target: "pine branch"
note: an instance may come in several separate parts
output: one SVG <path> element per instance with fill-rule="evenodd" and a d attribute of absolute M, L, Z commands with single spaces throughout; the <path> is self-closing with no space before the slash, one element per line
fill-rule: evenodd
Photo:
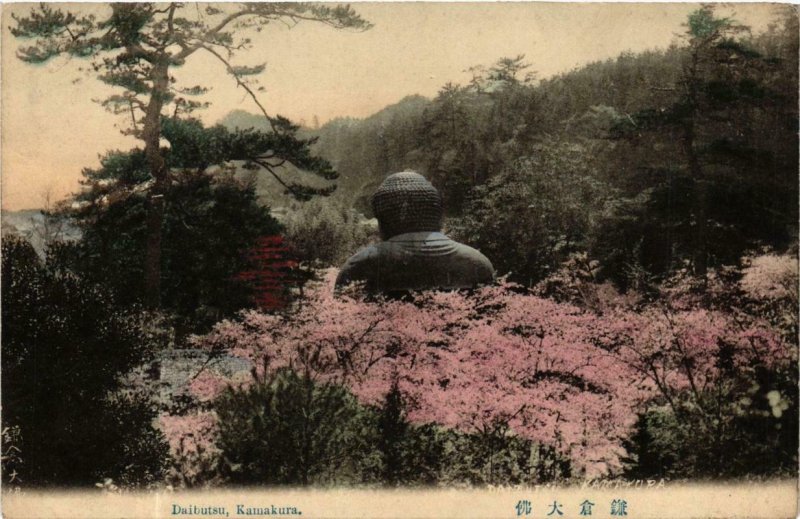
<path fill-rule="evenodd" d="M 288 192 L 292 193 L 296 198 L 301 199 L 302 195 L 293 189 L 292 185 L 288 184 L 276 173 L 271 165 L 265 162 L 258 159 L 252 158 L 251 161 L 257 164 L 269 172 L 280 184 L 286 188 Z"/>
<path fill-rule="evenodd" d="M 244 82 L 241 79 L 235 68 L 221 55 L 212 48 L 204 45 L 200 48 L 202 48 L 213 55 L 224 64 L 228 73 L 233 76 L 237 83 L 237 85 L 245 90 L 264 115 L 272 130 L 277 133 L 276 127 L 273 122 L 273 118 L 269 115 L 263 105 L 261 104 L 256 95 L 248 85 Z"/>

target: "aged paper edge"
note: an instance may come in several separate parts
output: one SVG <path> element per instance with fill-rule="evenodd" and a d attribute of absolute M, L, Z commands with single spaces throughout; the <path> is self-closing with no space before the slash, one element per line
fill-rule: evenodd
<path fill-rule="evenodd" d="M 557 517 L 565 519 L 589 517 L 611 518 L 610 507 L 613 500 L 626 500 L 628 517 L 634 519 L 667 518 L 798 518 L 798 483 L 794 480 L 775 481 L 728 484 L 666 484 L 664 488 L 641 486 L 598 488 L 585 486 L 474 490 L 440 489 L 433 490 L 289 489 L 217 489 L 171 492 L 161 491 L 116 494 L 97 491 L 68 491 L 62 490 L 3 492 L 0 498 L 2 517 L 13 519 L 44 518 L 109 518 L 232 517 L 272 517 L 272 506 L 281 509 L 295 508 L 306 518 L 432 518 Z M 186 510 L 195 507 L 225 508 L 229 515 L 201 513 L 173 513 L 175 505 Z M 594 503 L 592 516 L 580 516 L 580 505 L 585 499 Z M 271 512 L 252 515 L 238 515 L 237 505 Z M 520 513 L 515 506 L 523 500 L 531 503 L 531 513 Z M 558 503 L 563 515 L 547 513 Z M 781 3 L 796 4 L 798 0 L 789 0 Z M 279 514 L 289 518 L 293 514 Z"/>
<path fill-rule="evenodd" d="M 203 490 L 175 492 L 105 493 L 98 491 L 39 491 L 5 492 L 2 496 L 3 517 L 10 519 L 45 518 L 92 518 L 244 517 L 367 518 L 429 518 L 558 517 L 564 519 L 590 517 L 580 514 L 582 503 L 587 500 L 593 503 L 591 517 L 611 518 L 611 501 L 624 499 L 628 518 L 798 518 L 798 488 L 795 480 L 774 480 L 769 482 L 723 484 L 671 484 L 647 486 L 648 482 L 637 482 L 638 487 L 612 484 L 609 488 L 598 488 L 590 484 L 567 487 L 543 487 L 469 490 L 445 489 L 418 490 L 306 489 L 251 489 Z M 238 507 L 256 509 L 253 515 L 237 513 Z M 530 502 L 530 512 L 517 508 L 518 502 Z M 551 513 L 555 502 L 563 515 Z"/>

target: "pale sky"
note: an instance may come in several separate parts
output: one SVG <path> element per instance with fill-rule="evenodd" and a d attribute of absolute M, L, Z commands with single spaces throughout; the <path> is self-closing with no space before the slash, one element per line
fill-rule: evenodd
<path fill-rule="evenodd" d="M 308 22 L 289 29 L 277 23 L 253 37 L 254 49 L 240 54 L 237 64 L 268 63 L 260 79 L 266 91 L 259 96 L 268 111 L 311 123 L 315 114 L 322 123 L 337 116 L 365 117 L 411 94 L 433 97 L 445 82 L 467 83 L 471 76 L 464 71 L 474 65 L 490 65 L 499 58 L 523 53 L 542 79 L 596 60 L 616 57 L 622 52 L 667 47 L 683 29 L 681 25 L 698 4 L 452 3 L 355 3 L 354 8 L 375 26 L 367 32 L 347 32 Z M 115 124 L 125 125 L 124 118 L 107 113 L 93 100 L 114 92 L 89 75 L 77 71 L 85 60 L 59 58 L 38 67 L 23 63 L 14 57 L 19 44 L 10 34 L 11 13 L 28 13 L 31 4 L 4 4 L 2 16 L 2 208 L 10 210 L 41 207 L 46 193 L 56 200 L 78 190 L 81 168 L 99 166 L 98 156 L 109 149 L 128 149 L 140 143 L 122 135 Z M 256 113 L 258 109 L 212 57 L 197 54 L 176 74 L 186 87 L 200 83 L 213 89 L 204 97 L 212 106 L 198 115 L 211 125 L 230 111 L 240 109 Z M 773 17 L 771 4 L 736 4 L 723 12 L 734 12 L 737 20 L 761 31 Z M 60 4 L 65 9 L 104 11 L 103 4 Z"/>

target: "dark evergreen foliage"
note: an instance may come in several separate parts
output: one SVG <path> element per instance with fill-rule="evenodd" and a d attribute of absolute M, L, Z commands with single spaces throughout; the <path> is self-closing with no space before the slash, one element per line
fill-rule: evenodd
<path fill-rule="evenodd" d="M 478 433 L 469 434 L 439 427 L 432 424 L 410 424 L 405 417 L 407 409 L 398 391 L 390 391 L 381 407 L 362 406 L 344 386 L 314 380 L 285 368 L 266 378 L 260 378 L 247 389 L 227 389 L 214 404 L 220 420 L 219 447 L 222 451 L 225 475 L 233 485 L 330 485 L 375 484 L 391 486 L 420 486 L 440 484 L 460 484 L 481 485 L 502 483 L 529 484 L 568 479 L 570 475 L 569 461 L 555 454 L 551 449 L 517 437 L 501 426 Z"/>
<path fill-rule="evenodd" d="M 184 119 L 172 118 L 162 121 L 163 137 L 170 142 L 171 148 L 164 154 L 169 167 L 176 168 L 204 170 L 210 166 L 239 160 L 245 169 L 264 169 L 274 176 L 295 199 L 305 201 L 317 195 L 327 196 L 336 189 L 335 184 L 320 188 L 297 182 L 284 180 L 278 173 L 283 163 L 289 163 L 296 168 L 311 172 L 328 181 L 337 179 L 338 175 L 327 161 L 311 154 L 310 147 L 317 138 L 301 138 L 296 135 L 300 127 L 279 116 L 272 124 L 273 128 L 280 127 L 280 132 L 260 131 L 252 128 L 229 130 L 221 125 L 205 129 L 199 120 L 192 118 Z"/>
<path fill-rule="evenodd" d="M 160 146 L 166 110 L 170 110 L 173 118 L 190 113 L 208 104 L 191 98 L 204 94 L 208 89 L 202 86 L 179 86 L 172 72 L 196 55 L 206 53 L 213 57 L 257 105 L 270 125 L 271 136 L 239 135 L 227 144 L 236 148 L 236 154 L 247 153 L 246 158 L 254 169 L 262 168 L 277 179 L 299 199 L 307 199 L 317 194 L 328 194 L 331 188 L 320 189 L 282 179 L 277 171 L 285 162 L 298 161 L 297 167 L 305 167 L 326 179 L 336 178 L 327 162 L 311 157 L 307 148 L 309 142 L 295 138 L 297 128 L 281 115 L 268 115 L 255 94 L 255 76 L 265 70 L 265 64 L 246 66 L 232 64 L 232 58 L 241 51 L 252 48 L 252 40 L 246 36 L 248 28 L 258 32 L 272 22 L 297 23 L 301 21 L 315 21 L 337 29 L 366 30 L 372 26 L 348 5 L 329 5 L 310 3 L 244 3 L 205 8 L 189 9 L 187 4 L 174 2 L 164 6 L 148 3 L 111 3 L 100 20 L 93 15 L 81 17 L 41 3 L 25 17 L 13 16 L 12 36 L 29 41 L 30 45 L 21 48 L 17 55 L 21 61 L 38 64 L 64 54 L 91 59 L 91 69 L 103 83 L 118 88 L 120 93 L 109 96 L 101 103 L 112 113 L 130 115 L 131 125 L 125 132 L 143 141 L 147 175 L 154 181 L 140 191 L 146 195 L 146 253 L 142 259 L 142 278 L 148 307 L 159 308 L 162 300 L 162 251 L 165 210 L 164 199 L 169 186 L 169 166 Z M 192 141 L 191 136 L 184 133 L 185 140 Z M 195 129 L 190 124 L 181 130 Z M 271 151 L 265 145 L 276 146 Z"/>
<path fill-rule="evenodd" d="M 701 277 L 711 265 L 735 264 L 747 248 L 763 245 L 784 249 L 796 238 L 797 206 L 797 131 L 796 83 L 790 87 L 791 76 L 777 61 L 768 59 L 753 47 L 758 43 L 741 38 L 745 28 L 728 19 L 715 17 L 712 7 L 703 7 L 689 17 L 681 74 L 673 84 L 675 95 L 671 102 L 656 108 L 647 108 L 619 121 L 612 129 L 612 134 L 629 141 L 621 149 L 639 159 L 632 173 L 652 176 L 647 202 L 637 210 L 636 219 L 642 228 L 628 228 L 622 241 L 639 246 L 638 259 L 645 268 L 658 274 L 688 265 Z M 635 255 L 634 249 L 622 247 L 624 254 Z M 788 42 L 798 37 L 787 33 Z"/>
<path fill-rule="evenodd" d="M 20 460 L 15 464 L 16 482 L 28 486 L 90 486 L 109 478 L 126 485 L 145 485 L 159 482 L 169 451 L 160 433 L 152 427 L 154 413 L 145 397 L 120 392 L 122 376 L 152 356 L 157 349 L 164 346 L 166 337 L 160 332 L 152 316 L 133 309 L 122 310 L 106 290 L 96 285 L 43 264 L 28 243 L 16 238 L 4 238 L 2 246 L 2 341 L 3 347 L 2 382 L 3 428 L 18 428 L 19 438 L 15 445 Z"/>
<path fill-rule="evenodd" d="M 212 173 L 190 169 L 176 170 L 164 196 L 166 203 L 163 232 L 162 307 L 175 314 L 181 327 L 187 331 L 198 330 L 253 304 L 253 286 L 237 275 L 254 267 L 247 253 L 261 237 L 277 234 L 281 227 L 257 201 L 253 186 L 234 178 L 231 172 Z M 141 152 L 135 151 L 128 154 L 113 153 L 105 157 L 101 169 L 84 173 L 92 188 L 79 197 L 81 204 L 66 214 L 75 219 L 82 231 L 81 240 L 66 247 L 70 252 L 67 262 L 83 275 L 112 289 L 122 304 L 141 303 L 146 296 L 141 282 L 143 259 L 146 252 L 146 198 L 132 187 L 125 185 L 128 178 L 137 178 L 137 172 L 126 168 L 136 165 Z"/>
<path fill-rule="evenodd" d="M 220 425 L 220 439 L 218 445 L 223 452 L 228 465 L 230 481 L 235 484 L 292 485 L 355 483 L 366 471 L 365 466 L 369 464 L 370 446 L 375 429 L 368 423 L 373 419 L 344 387 L 315 381 L 289 370 L 285 370 L 259 380 L 246 390 L 229 389 L 218 401 L 216 407 Z"/>
<path fill-rule="evenodd" d="M 462 218 L 450 219 L 450 229 L 455 238 L 475 246 L 493 260 L 494 267 L 501 273 L 510 273 L 511 279 L 529 286 L 555 271 L 573 254 L 587 249 L 598 225 L 613 211 L 615 191 L 601 179 L 598 169 L 593 165 L 591 148 L 584 145 L 553 142 L 534 147 L 531 156 L 520 159 L 483 185 L 473 189 Z"/>
<path fill-rule="evenodd" d="M 552 255 L 542 266 L 536 256 L 554 245 L 545 237 L 563 235 L 563 220 L 545 218 L 518 228 L 501 229 L 501 222 L 519 217 L 518 209 L 548 199 L 548 191 L 519 190 L 517 199 L 503 181 L 521 163 L 532 164 L 530 187 L 549 175 L 539 156 L 562 152 L 568 146 L 584 150 L 583 167 L 592 167 L 591 177 L 615 194 L 600 214 L 586 210 L 592 226 L 573 225 L 568 243 L 600 262 L 599 275 L 627 289 L 634 271 L 662 278 L 687 266 L 700 275 L 713 266 L 736 264 L 745 252 L 764 245 L 784 251 L 796 241 L 798 193 L 797 12 L 775 7 L 776 22 L 756 37 L 734 21 L 716 16 L 712 8 L 700 8 L 687 23 L 685 37 L 667 50 L 629 53 L 535 83 L 523 75 L 527 69 L 524 57 L 504 58 L 488 68 L 474 67 L 474 79 L 467 85 L 446 84 L 432 101 L 405 101 L 365 121 L 337 120 L 319 129 L 318 152 L 338 166 L 343 196 L 369 215 L 366 198 L 386 174 L 411 167 L 431 179 L 443 196 L 450 229 L 455 229 L 462 240 L 484 251 L 501 270 L 528 284 L 546 274 L 566 254 Z M 561 200 L 582 199 L 581 186 L 565 189 Z M 494 205 L 479 199 L 501 198 L 503 192 L 512 198 Z M 520 244 L 518 233 L 531 234 Z"/>
<path fill-rule="evenodd" d="M 44 4 L 16 22 L 11 33 L 32 43 L 18 57 L 39 64 L 60 53 L 98 58 L 93 65 L 99 79 L 123 91 L 104 102 L 111 111 L 135 113 L 131 133 L 145 141 L 144 149 L 107 153 L 99 169 L 84 171 L 86 189 L 59 213 L 76 221 L 83 234 L 78 242 L 51 245 L 46 263 L 23 241 L 4 238 L 2 251 L 3 441 L 19 450 L 3 459 L 3 471 L 27 485 L 91 485 L 107 477 L 131 486 L 159 481 L 167 452 L 146 398 L 121 392 L 121 377 L 150 358 L 165 338 L 139 305 L 156 301 L 177 318 L 179 335 L 199 330 L 252 304 L 252 287 L 237 275 L 253 268 L 247 253 L 261 238 L 282 231 L 241 171 L 266 171 L 297 201 L 332 193 L 334 185 L 315 186 L 285 178 L 303 169 L 325 181 L 338 179 L 341 208 L 310 206 L 287 220 L 288 234 L 308 263 L 337 264 L 367 238 L 350 205 L 370 216 L 368 197 L 386 174 L 412 167 L 431 179 L 445 199 L 448 233 L 486 253 L 500 273 L 531 286 L 580 256 L 585 279 L 610 281 L 654 297 L 651 283 L 688 269 L 705 285 L 707 271 L 738 263 L 747 252 L 765 246 L 777 252 L 796 250 L 798 207 L 798 27 L 794 9 L 758 37 L 706 6 L 689 15 L 684 40 L 666 50 L 628 54 L 535 83 L 523 56 L 503 58 L 487 68 L 475 67 L 469 85 L 445 84 L 432 101 L 414 95 L 364 121 L 339 119 L 313 132 L 264 112 L 259 128 L 207 127 L 187 115 L 204 104 L 188 98 L 205 93 L 205 87 L 176 88 L 169 73 L 197 50 L 212 53 L 247 92 L 253 94 L 245 78 L 264 71 L 263 65 L 233 66 L 216 48 L 231 52 L 249 45 L 222 28 L 234 20 L 257 30 L 275 19 L 309 18 L 341 29 L 369 27 L 350 7 L 303 4 L 246 4 L 232 13 L 207 5 L 206 15 L 227 21 L 219 28 L 179 16 L 183 4 L 114 4 L 108 19 L 80 18 Z M 412 423 L 396 386 L 379 407 L 362 406 L 346 388 L 285 369 L 244 389 L 229 389 L 216 401 L 225 474 L 232 483 L 275 485 L 365 483 L 390 485 L 536 483 L 570 478 L 570 464 L 546 447 L 521 439 L 500 424 L 468 433 Z M 718 477 L 790 474 L 797 450 L 797 414 L 770 405 L 770 392 L 797 410 L 797 369 L 777 373 L 754 365 L 751 379 L 736 374 L 729 346 L 720 341 L 717 361 L 730 394 L 715 386 L 697 397 L 703 409 L 652 403 L 629 441 L 628 477 Z M 755 301 L 713 301 L 731 312 L 748 311 Z M 792 309 L 757 308 L 751 313 L 767 318 L 796 312 Z M 715 427 L 692 426 L 711 417 Z M 747 394 L 748 404 L 727 397 Z"/>

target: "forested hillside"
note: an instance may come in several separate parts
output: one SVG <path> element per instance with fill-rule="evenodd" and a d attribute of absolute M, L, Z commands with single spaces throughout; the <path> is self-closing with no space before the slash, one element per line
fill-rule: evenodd
<path fill-rule="evenodd" d="M 420 120 L 430 101 L 419 95 L 412 95 L 363 120 L 352 118 L 336 118 L 317 129 L 303 128 L 303 136 L 319 138 L 313 150 L 329 161 L 339 174 L 336 197 L 342 197 L 349 203 L 360 199 L 359 210 L 369 211 L 368 205 L 362 202 L 387 174 L 407 167 L 407 154 L 418 146 L 417 135 Z M 227 115 L 220 123 L 229 128 L 248 128 L 267 129 L 268 123 L 260 116 L 237 110 Z"/>
<path fill-rule="evenodd" d="M 732 21 L 708 34 L 688 31 L 668 49 L 626 54 L 554 77 L 538 79 L 524 56 L 502 58 L 492 65 L 472 68 L 473 80 L 465 85 L 447 83 L 432 101 L 413 95 L 364 120 L 336 119 L 306 134 L 318 137 L 314 150 L 331 162 L 339 174 L 336 197 L 369 216 L 368 196 L 387 174 L 411 168 L 428 177 L 443 193 L 451 233 L 488 254 L 500 271 L 528 284 L 544 277 L 577 252 L 587 253 L 601 264 L 600 274 L 625 286 L 641 275 L 660 275 L 686 267 L 701 273 L 711 266 L 735 263 L 746 250 L 765 246 L 783 249 L 793 244 L 797 219 L 797 19 L 788 8 L 776 8 L 776 23 L 758 36 Z M 223 122 L 229 126 L 250 124 L 245 113 L 233 113 Z"/>

